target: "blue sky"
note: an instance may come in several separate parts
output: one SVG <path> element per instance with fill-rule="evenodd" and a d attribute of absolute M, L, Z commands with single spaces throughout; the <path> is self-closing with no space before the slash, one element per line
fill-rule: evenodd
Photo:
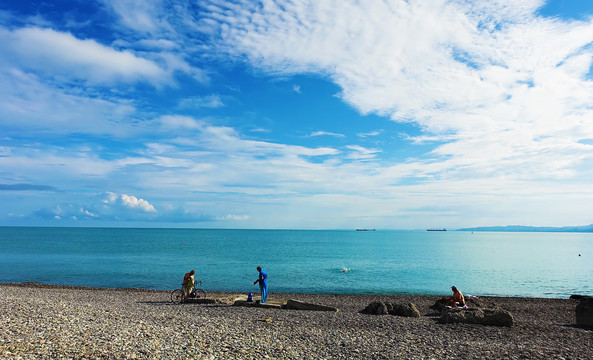
<path fill-rule="evenodd" d="M 386 229 L 411 229 L 519 224 L 537 226 L 585 225 L 593 221 L 593 3 L 586 1 L 498 0 L 391 0 L 361 1 L 337 0 L 193 1 L 83 0 L 79 1 L 4 1 L 0 10 L 0 225 L 333 229 L 371 228 Z"/>

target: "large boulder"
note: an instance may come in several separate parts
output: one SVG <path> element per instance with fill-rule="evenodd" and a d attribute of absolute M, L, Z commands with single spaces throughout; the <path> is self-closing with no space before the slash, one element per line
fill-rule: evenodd
<path fill-rule="evenodd" d="M 444 297 L 440 299 L 438 299 L 431 307 L 430 305 L 430 309 L 440 312 L 446 307 L 446 298 Z"/>
<path fill-rule="evenodd" d="M 499 309 L 464 308 L 450 308 L 444 307 L 441 313 L 440 322 L 443 323 L 461 323 L 478 324 L 492 326 L 501 326 L 510 327 L 513 325 L 514 321 L 512 314 L 505 310 Z"/>
<path fill-rule="evenodd" d="M 593 298 L 581 298 L 579 302 L 576 307 L 576 321 L 577 325 L 582 326 L 589 327 L 593 327 Z"/>
<path fill-rule="evenodd" d="M 400 304 L 379 302 L 372 302 L 364 309 L 360 311 L 361 313 L 379 315 L 384 315 L 388 314 L 407 317 L 420 317 L 420 313 L 416 307 L 413 303 L 404 304 Z"/>
<path fill-rule="evenodd" d="M 386 315 L 389 313 L 386 304 L 382 302 L 372 302 L 364 309 L 360 311 L 360 312 L 364 314 L 381 315 Z"/>
<path fill-rule="evenodd" d="M 388 308 L 388 313 L 392 315 L 402 316 L 407 317 L 420 317 L 420 312 L 412 302 L 407 304 L 386 304 Z"/>

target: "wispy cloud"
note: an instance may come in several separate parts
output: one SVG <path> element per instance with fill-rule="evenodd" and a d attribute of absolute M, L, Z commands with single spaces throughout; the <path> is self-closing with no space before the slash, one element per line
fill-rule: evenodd
<path fill-rule="evenodd" d="M 37 218 L 43 220 L 52 220 L 56 221 L 67 220 L 72 220 L 74 221 L 86 219 L 96 219 L 97 215 L 81 207 L 79 207 L 73 204 L 63 204 L 61 205 L 57 205 L 52 208 L 45 208 L 34 211 L 29 217 Z"/>
<path fill-rule="evenodd" d="M 452 157 L 456 160 L 442 163 L 452 167 L 472 167 L 476 173 L 489 174 L 492 162 L 504 164 L 505 172 L 522 177 L 524 163 L 550 163 L 547 167 L 532 166 L 538 176 L 560 176 L 576 169 L 584 158 L 591 158 L 592 153 L 576 144 L 581 138 L 590 138 L 593 129 L 585 119 L 593 117 L 593 86 L 589 75 L 592 59 L 593 21 L 565 21 L 542 18 L 536 12 L 544 3 L 536 0 L 521 3 L 502 1 L 439 1 L 417 2 L 402 1 L 365 3 L 304 1 L 285 3 L 267 2 L 258 7 L 242 4 L 240 12 L 231 6 L 206 15 L 221 26 L 222 51 L 249 58 L 252 64 L 267 71 L 289 74 L 311 72 L 330 77 L 343 88 L 342 98 L 363 113 L 374 112 L 400 122 L 415 122 L 428 133 L 448 142 L 432 153 L 439 157 Z M 520 153 L 523 161 L 514 160 Z"/>
<path fill-rule="evenodd" d="M 179 129 L 177 128 L 186 129 L 198 129 L 203 127 L 202 123 L 189 116 L 171 115 L 166 115 L 161 117 L 160 117 L 159 121 L 162 127 L 166 129 Z"/>
<path fill-rule="evenodd" d="M 217 218 L 217 220 L 221 220 L 223 221 L 227 220 L 240 221 L 244 221 L 249 220 L 249 216 L 247 215 L 237 215 L 229 214 L 222 217 Z"/>
<path fill-rule="evenodd" d="M 360 137 L 364 138 L 369 137 L 374 137 L 379 135 L 384 132 L 382 131 L 384 130 L 377 130 L 373 131 L 364 133 L 358 133 L 357 136 Z"/>
<path fill-rule="evenodd" d="M 371 159 L 375 158 L 376 154 L 380 152 L 380 150 L 376 149 L 371 149 L 356 145 L 347 145 L 349 146 L 345 146 L 352 151 L 349 157 L 355 159 L 361 159 L 359 160 L 366 159 Z"/>
<path fill-rule="evenodd" d="M 163 2 L 159 0 L 153 1 L 119 0 L 101 0 L 108 6 L 112 8 L 115 14 L 117 14 L 121 23 L 127 27 L 141 32 L 152 33 L 158 33 L 171 29 L 171 25 L 165 20 L 166 9 Z"/>
<path fill-rule="evenodd" d="M 309 137 L 327 136 L 338 137 L 345 137 L 345 135 L 337 133 L 328 132 L 324 131 L 315 131 L 310 134 Z"/>
<path fill-rule="evenodd" d="M 98 134 L 108 134 L 120 136 L 137 132 L 132 124 L 136 110 L 135 106 L 127 100 L 115 98 L 103 99 L 91 93 L 87 94 L 77 89 L 70 90 L 45 83 L 37 76 L 33 74 L 14 69 L 0 69 L 0 81 L 3 85 L 0 90 L 0 123 L 4 126 L 6 133 L 14 129 L 27 131 L 33 129 L 39 134 L 45 133 L 58 134 L 75 133 Z"/>
<path fill-rule="evenodd" d="M 195 4 L 172 1 L 103 0 L 99 9 L 105 34 L 84 24 L 68 25 L 39 14 L 15 20 L 11 13 L 0 14 L 0 99 L 2 204 L 19 204 L 18 196 L 34 194 L 34 206 L 7 211 L 55 221 L 126 221 L 201 222 L 258 227 L 310 227 L 313 222 L 323 227 L 349 227 L 363 215 L 388 228 L 425 220 L 461 223 L 470 215 L 477 221 L 496 217 L 519 223 L 529 219 L 559 220 L 545 209 L 555 208 L 564 219 L 586 219 L 593 196 L 589 188 L 593 172 L 593 75 L 593 18 L 577 21 L 542 17 L 538 12 L 544 0 L 313 1 L 232 1 L 205 0 Z M 331 81 L 339 86 L 338 97 L 361 114 L 375 114 L 398 123 L 385 126 L 375 117 L 349 118 L 323 112 L 323 98 L 310 109 L 321 121 L 300 129 L 269 109 L 282 108 L 278 91 L 265 99 L 266 109 L 258 108 L 257 85 L 281 77 L 283 93 L 298 102 L 317 91 L 310 83 Z M 312 139 L 343 143 L 346 135 L 355 134 L 362 144 L 308 146 Z M 53 201 L 57 189 L 45 184 L 58 184 L 65 200 Z M 356 120 L 381 130 L 364 132 Z M 301 89 L 301 76 L 314 79 Z"/>
<path fill-rule="evenodd" d="M 118 194 L 111 192 L 107 192 L 96 198 L 98 201 L 86 205 L 82 205 L 75 203 L 66 203 L 58 204 L 52 207 L 39 209 L 34 211 L 29 215 L 21 216 L 27 218 L 36 218 L 42 220 L 48 220 L 56 222 L 65 222 L 71 224 L 74 222 L 98 222 L 105 221 L 126 222 L 145 221 L 169 223 L 192 223 L 215 220 L 214 216 L 207 216 L 197 213 L 189 212 L 182 208 L 170 206 L 163 206 L 158 209 L 152 204 L 145 200 L 132 195 L 124 194 Z M 232 220 L 232 218 L 224 219 L 225 220 Z"/>
<path fill-rule="evenodd" d="M 58 191 L 55 187 L 48 185 L 29 184 L 25 183 L 19 183 L 15 184 L 0 184 L 0 191 Z"/>
<path fill-rule="evenodd" d="M 208 95 L 210 96 L 199 97 L 185 98 L 180 101 L 180 107 L 185 108 L 217 108 L 224 107 L 225 105 L 220 95 Z"/>

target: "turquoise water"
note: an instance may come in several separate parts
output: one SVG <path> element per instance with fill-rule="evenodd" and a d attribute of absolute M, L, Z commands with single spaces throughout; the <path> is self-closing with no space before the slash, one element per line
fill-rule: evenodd
<path fill-rule="evenodd" d="M 257 291 L 257 287 L 252 285 L 257 276 L 256 266 L 260 265 L 268 272 L 270 292 L 285 292 L 367 294 L 448 294 L 453 283 L 466 294 L 483 295 L 544 297 L 567 297 L 573 294 L 593 295 L 593 233 L 540 233 L 388 231 L 359 232 L 355 231 L 235 230 L 177 229 L 63 228 L 42 228 L 0 227 L 0 283 L 33 281 L 42 283 L 104 287 L 132 287 L 156 289 L 172 289 L 178 287 L 185 272 L 194 268 L 206 291 Z"/>

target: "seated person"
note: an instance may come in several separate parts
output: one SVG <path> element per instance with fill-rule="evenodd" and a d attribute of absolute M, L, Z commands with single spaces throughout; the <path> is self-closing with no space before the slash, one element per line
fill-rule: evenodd
<path fill-rule="evenodd" d="M 183 290 L 186 297 L 188 296 L 192 289 L 194 285 L 194 278 L 195 270 L 191 270 L 191 271 L 187 273 L 184 275 L 183 284 Z"/>
<path fill-rule="evenodd" d="M 465 306 L 465 302 L 463 294 L 454 286 L 452 286 L 453 296 L 451 297 L 447 297 L 446 300 L 446 305 L 449 306 L 454 307 L 461 306 Z"/>

